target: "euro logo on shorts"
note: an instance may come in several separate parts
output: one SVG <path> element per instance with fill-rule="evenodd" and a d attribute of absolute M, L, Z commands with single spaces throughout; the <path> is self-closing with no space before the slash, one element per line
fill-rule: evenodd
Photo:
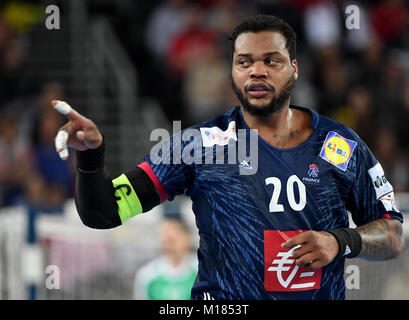
<path fill-rule="evenodd" d="M 281 248 L 281 243 L 303 231 L 302 230 L 292 231 L 264 230 L 264 237 L 265 263 L 265 282 L 264 284 L 266 291 L 302 291 L 316 289 L 320 288 L 322 268 L 314 271 L 308 271 L 302 266 L 297 266 L 295 263 L 295 259 L 292 255 L 292 253 L 297 247 L 287 250 Z"/>
<path fill-rule="evenodd" d="M 338 168 L 346 172 L 348 165 L 349 161 L 358 142 L 351 140 L 347 139 L 343 137 L 334 131 L 330 131 L 327 135 L 323 145 L 320 153 L 320 157 Z"/>

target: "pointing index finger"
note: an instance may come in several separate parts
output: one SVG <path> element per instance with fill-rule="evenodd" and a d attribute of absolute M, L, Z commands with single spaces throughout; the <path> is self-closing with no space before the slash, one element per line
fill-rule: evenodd
<path fill-rule="evenodd" d="M 55 110 L 61 114 L 65 115 L 68 119 L 73 120 L 77 117 L 78 113 L 67 103 L 64 101 L 57 100 L 53 100 L 52 103 Z"/>

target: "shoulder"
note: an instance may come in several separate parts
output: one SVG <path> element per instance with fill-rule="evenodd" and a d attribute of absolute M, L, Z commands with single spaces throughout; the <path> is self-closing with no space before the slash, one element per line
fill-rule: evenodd
<path fill-rule="evenodd" d="M 334 131 L 343 136 L 344 138 L 353 140 L 359 142 L 361 141 L 361 139 L 355 131 L 349 127 L 332 119 L 322 116 L 321 115 L 319 131 L 320 129 L 324 132 L 329 132 Z"/>
<path fill-rule="evenodd" d="M 346 167 L 350 159 L 353 163 L 359 160 L 363 161 L 369 165 L 373 165 L 377 162 L 372 153 L 367 145 L 353 129 L 335 120 L 317 113 L 318 120 L 316 126 L 318 140 L 322 145 L 320 156 L 325 159 L 328 157 L 334 158 L 335 162 L 343 163 L 344 159 Z"/>
<path fill-rule="evenodd" d="M 311 124 L 313 129 L 326 136 L 329 132 L 334 131 L 341 135 L 345 138 L 355 140 L 361 140 L 357 133 L 349 127 L 333 119 L 323 115 L 319 113 L 313 109 L 304 107 L 300 107 L 296 106 L 296 108 L 310 112 L 312 115 L 312 120 Z"/>
<path fill-rule="evenodd" d="M 319 148 L 318 150 L 320 157 L 342 170 L 347 172 L 347 168 L 356 168 L 358 163 L 362 161 L 368 166 L 372 166 L 377 162 L 366 144 L 353 129 L 335 120 L 320 114 L 316 111 L 309 108 L 294 106 L 294 107 L 311 113 L 312 116 L 311 125 L 315 132 L 315 136 L 314 141 Z"/>
<path fill-rule="evenodd" d="M 230 138 L 236 139 L 236 134 L 238 126 L 240 126 L 240 107 L 238 106 L 231 109 L 224 114 L 219 115 L 212 119 L 192 126 L 182 131 L 182 140 L 185 141 L 185 146 L 190 142 L 190 137 L 198 137 L 198 139 L 194 139 L 194 143 L 200 146 L 208 147 L 216 145 L 226 145 Z"/>
<path fill-rule="evenodd" d="M 338 137 L 334 140 L 342 139 L 347 141 L 351 146 L 355 145 L 361 147 L 367 148 L 365 143 L 359 136 L 355 131 L 346 125 L 326 116 L 320 114 L 314 110 L 307 108 L 303 108 L 310 111 L 313 115 L 312 125 L 318 136 L 322 140 L 327 140 L 333 137 Z"/>
<path fill-rule="evenodd" d="M 161 130 L 155 138 L 157 140 L 162 139 L 156 146 L 155 150 L 163 148 L 164 146 L 179 145 L 183 148 L 193 143 L 198 146 L 205 145 L 205 141 L 210 137 L 214 138 L 218 138 L 225 135 L 221 134 L 228 129 L 236 129 L 236 123 L 239 118 L 240 120 L 239 107 L 234 107 L 225 113 L 217 116 L 213 119 L 190 126 L 180 131 L 174 131 L 171 136 L 165 129 L 166 133 Z"/>

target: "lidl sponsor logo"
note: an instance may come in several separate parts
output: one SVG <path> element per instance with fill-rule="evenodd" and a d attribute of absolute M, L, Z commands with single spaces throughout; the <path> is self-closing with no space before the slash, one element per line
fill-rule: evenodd
<path fill-rule="evenodd" d="M 358 142 L 351 140 L 347 139 L 343 137 L 334 131 L 330 131 L 327 136 L 325 140 L 320 153 L 320 157 L 332 164 L 341 170 L 346 171 L 354 150 Z"/>

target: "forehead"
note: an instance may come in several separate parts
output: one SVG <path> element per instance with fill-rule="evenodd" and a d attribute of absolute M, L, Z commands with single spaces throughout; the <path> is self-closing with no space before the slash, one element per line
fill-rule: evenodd
<path fill-rule="evenodd" d="M 286 47 L 286 40 L 284 36 L 279 32 L 273 31 L 262 31 L 260 32 L 246 32 L 242 33 L 236 38 L 234 51 L 234 55 L 241 54 L 262 54 L 268 52 L 273 52 L 277 51 L 286 56 L 290 55 Z"/>
<path fill-rule="evenodd" d="M 162 232 L 168 231 L 166 232 L 172 232 L 177 231 L 177 233 L 181 233 L 179 232 L 184 231 L 184 229 L 180 223 L 176 221 L 168 220 L 170 221 L 164 221 L 161 227 Z"/>

